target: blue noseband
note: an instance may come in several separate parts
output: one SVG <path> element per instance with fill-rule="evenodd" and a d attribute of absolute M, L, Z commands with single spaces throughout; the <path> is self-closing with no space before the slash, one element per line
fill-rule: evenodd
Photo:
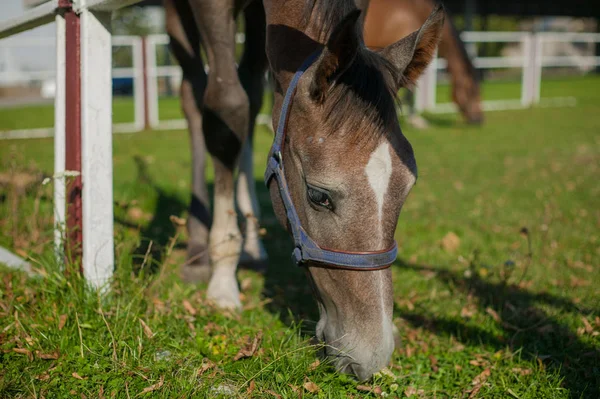
<path fill-rule="evenodd" d="M 278 126 L 270 154 L 265 175 L 265 183 L 268 185 L 273 177 L 277 181 L 279 192 L 285 208 L 295 247 L 292 255 L 296 264 L 301 266 L 310 261 L 319 263 L 324 267 L 329 267 L 354 270 L 376 270 L 389 267 L 396 259 L 398 250 L 396 241 L 390 249 L 370 252 L 352 252 L 323 249 L 313 241 L 302 227 L 290 195 L 285 176 L 282 155 L 282 145 L 286 130 L 288 114 L 300 77 L 314 62 L 318 58 L 320 50 L 308 57 L 296 72 L 287 90 L 281 110 Z"/>

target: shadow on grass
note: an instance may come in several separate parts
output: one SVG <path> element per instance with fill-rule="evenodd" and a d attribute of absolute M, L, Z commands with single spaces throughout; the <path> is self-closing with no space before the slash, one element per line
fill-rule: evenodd
<path fill-rule="evenodd" d="M 150 272 L 156 272 L 163 263 L 167 248 L 172 238 L 176 236 L 177 227 L 170 219 L 171 214 L 177 216 L 182 214 L 188 208 L 188 204 L 184 203 L 176 193 L 168 192 L 157 184 L 148 172 L 147 164 L 142 157 L 135 156 L 134 160 L 136 164 L 138 175 L 136 183 L 148 186 L 155 190 L 156 194 L 156 201 L 155 208 L 152 213 L 152 218 L 140 231 L 140 244 L 134 251 L 132 255 L 134 267 L 141 266 L 145 258 L 149 266 Z M 138 228 L 138 224 L 131 222 L 126 218 L 115 215 L 115 221 L 124 226 L 135 229 Z M 182 244 L 178 243 L 175 248 L 182 248 Z"/>
<path fill-rule="evenodd" d="M 461 342 L 475 346 L 490 346 L 498 350 L 508 347 L 514 351 L 520 349 L 524 359 L 533 362 L 543 361 L 546 367 L 557 370 L 564 379 L 563 386 L 570 391 L 572 397 L 600 398 L 600 352 L 597 348 L 587 343 L 560 318 L 568 313 L 572 316 L 591 313 L 598 313 L 598 309 L 583 309 L 567 298 L 545 292 L 533 293 L 521 287 L 484 279 L 477 275 L 467 278 L 460 272 L 446 268 L 412 264 L 400 260 L 399 267 L 417 272 L 432 273 L 453 292 L 464 296 L 471 295 L 482 312 L 494 311 L 499 317 L 496 321 L 499 333 L 494 333 L 467 323 L 460 317 L 447 317 L 430 314 L 424 309 L 417 308 L 411 311 L 395 308 L 394 313 L 413 326 L 424 328 L 440 336 L 453 336 Z M 317 307 L 310 288 L 305 269 L 294 266 L 291 259 L 292 241 L 289 235 L 277 222 L 272 209 L 268 190 L 261 181 L 256 181 L 257 194 L 260 202 L 263 225 L 267 230 L 267 235 L 263 240 L 269 255 L 269 266 L 266 272 L 262 295 L 272 300 L 266 307 L 269 312 L 277 313 L 284 324 L 303 322 L 302 331 L 309 336 L 314 335 L 315 323 L 318 319 Z M 139 182 L 152 186 L 157 193 L 156 206 L 151 220 L 139 234 L 145 239 L 135 251 L 135 260 L 139 266 L 148 251 L 148 242 L 154 242 L 150 252 L 155 264 L 161 264 L 164 249 L 176 232 L 176 226 L 170 221 L 169 216 L 182 214 L 188 207 L 179 197 L 164 190 L 149 176 L 144 161 L 137 159 Z M 118 223 L 130 226 L 130 221 L 117 219 Z M 555 310 L 555 316 L 548 311 L 549 306 Z"/>
<path fill-rule="evenodd" d="M 314 324 L 318 318 L 318 312 L 304 269 L 294 266 L 291 259 L 292 241 L 289 235 L 279 224 L 274 215 L 268 190 L 262 181 L 255 182 L 260 205 L 263 225 L 267 230 L 267 236 L 262 239 L 269 256 L 269 266 L 264 275 L 265 280 L 262 295 L 272 301 L 266 307 L 270 312 L 277 313 L 286 324 L 302 321 L 304 331 L 308 334 L 314 334 Z M 150 270 L 155 273 L 164 260 L 165 250 L 178 229 L 170 220 L 170 215 L 181 215 L 189 208 L 189 204 L 183 202 L 179 196 L 164 189 L 149 174 L 146 162 L 140 157 L 134 157 L 137 168 L 137 175 L 136 183 L 151 187 L 156 193 L 156 204 L 152 214 L 152 218 L 140 231 L 141 243 L 133 252 L 134 265 L 139 267 L 146 257 L 151 258 Z M 115 222 L 136 230 L 139 226 L 125 217 L 115 216 Z M 213 184 L 208 184 L 209 198 L 212 198 Z M 175 248 L 185 248 L 186 242 L 179 242 Z"/>
<path fill-rule="evenodd" d="M 598 313 L 598 309 L 581 309 L 569 299 L 544 292 L 534 293 L 515 285 L 508 285 L 501 282 L 489 281 L 476 275 L 466 279 L 461 273 L 444 268 L 405 263 L 401 261 L 400 267 L 418 272 L 435 273 L 436 278 L 447 286 L 453 294 L 471 295 L 482 312 L 495 313 L 499 316 L 495 321 L 500 333 L 494 334 L 481 328 L 467 324 L 460 318 L 438 317 L 416 309 L 412 311 L 396 308 L 393 312 L 415 327 L 424 328 L 438 335 L 453 336 L 464 344 L 493 346 L 497 351 L 508 347 L 513 351 L 520 349 L 524 359 L 535 363 L 541 360 L 547 368 L 557 370 L 563 378 L 563 386 L 569 390 L 571 397 L 600 398 L 600 349 L 587 343 L 561 319 L 566 311 L 579 318 L 581 314 Z M 552 314 L 543 308 L 554 307 L 556 315 Z"/>

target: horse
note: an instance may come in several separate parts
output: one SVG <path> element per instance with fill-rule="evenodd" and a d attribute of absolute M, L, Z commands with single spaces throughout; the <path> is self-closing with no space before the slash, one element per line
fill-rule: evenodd
<path fill-rule="evenodd" d="M 433 0 L 371 0 L 366 13 L 364 28 L 364 38 L 367 46 L 374 49 L 383 48 L 416 30 L 425 21 L 437 4 Z M 451 19 L 446 16 L 439 48 L 439 55 L 447 60 L 447 67 L 451 78 L 452 92 L 452 97 L 466 121 L 470 124 L 482 124 L 484 119 L 481 103 L 480 87 L 475 69 Z M 412 92 L 408 91 L 409 120 L 419 121 L 415 116 Z M 416 122 L 419 126 L 424 127 L 422 123 Z"/>
<path fill-rule="evenodd" d="M 256 232 L 259 215 L 253 180 L 251 139 L 254 122 L 262 101 L 264 75 L 267 64 L 275 80 L 273 127 L 276 132 L 265 176 L 276 218 L 294 239 L 293 260 L 306 271 L 320 311 L 315 333 L 337 370 L 365 381 L 388 363 L 394 349 L 392 277 L 390 267 L 398 255 L 394 234 L 400 211 L 418 175 L 414 151 L 401 130 L 396 113 L 395 96 L 400 87 L 413 84 L 433 58 L 445 18 L 441 6 L 436 8 L 422 26 L 406 37 L 376 52 L 365 48 L 362 32 L 363 13 L 368 1 L 336 0 L 239 1 L 235 0 L 164 0 L 171 49 L 182 69 L 181 102 L 188 123 L 193 159 L 192 197 L 188 225 L 188 259 L 181 273 L 189 281 L 208 280 L 207 299 L 224 309 L 240 309 L 236 267 L 245 261 L 262 263 L 268 259 Z M 203 169 L 206 150 L 214 163 L 214 210 L 211 218 Z M 246 43 L 238 68 L 234 60 L 237 13 L 244 14 Z M 234 193 L 245 223 L 245 235 L 241 234 L 236 220 Z M 208 74 L 203 69 L 201 46 L 207 56 Z M 239 168 L 238 184 L 233 177 Z"/>

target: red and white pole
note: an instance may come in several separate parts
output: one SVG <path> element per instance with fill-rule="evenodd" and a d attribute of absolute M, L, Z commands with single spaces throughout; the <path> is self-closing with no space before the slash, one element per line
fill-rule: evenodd
<path fill-rule="evenodd" d="M 64 83 L 64 92 L 58 89 L 56 103 L 63 103 L 64 117 L 58 115 L 61 105 L 57 108 L 56 141 L 64 138 L 64 174 L 75 176 L 67 176 L 66 193 L 65 242 L 65 251 L 68 261 L 76 263 L 87 281 L 97 288 L 102 287 L 112 275 L 114 266 L 112 156 L 112 94 L 110 13 L 94 11 L 84 8 L 76 11 L 69 0 L 60 0 L 59 5 L 63 20 L 58 23 L 57 46 L 64 46 L 64 54 L 59 56 L 64 56 L 64 75 L 58 74 L 57 86 Z M 58 147 L 55 164 L 59 163 L 61 155 Z M 59 183 L 55 197 L 59 197 L 61 188 Z M 55 205 L 60 208 L 60 201 Z M 55 213 L 60 216 L 60 209 Z"/>

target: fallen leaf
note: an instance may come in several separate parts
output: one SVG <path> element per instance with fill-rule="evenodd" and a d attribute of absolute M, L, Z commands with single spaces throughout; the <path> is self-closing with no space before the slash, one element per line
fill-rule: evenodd
<path fill-rule="evenodd" d="M 206 358 L 204 358 L 202 362 L 202 365 L 198 371 L 197 374 L 199 376 L 203 374 L 208 370 L 213 368 L 217 365 L 215 363 L 210 360 Z M 255 381 L 252 381 L 252 385 L 254 382 Z"/>
<path fill-rule="evenodd" d="M 174 225 L 179 226 L 185 226 L 186 224 L 186 219 L 184 219 L 174 215 L 170 215 L 170 220 Z"/>
<path fill-rule="evenodd" d="M 23 348 L 13 348 L 13 351 L 17 353 L 26 355 L 31 362 L 33 360 L 33 356 L 31 351 L 27 349 Z"/>
<path fill-rule="evenodd" d="M 592 283 L 591 282 L 585 279 L 582 279 L 577 277 L 573 275 L 571 275 L 570 278 L 570 286 L 574 288 L 577 287 L 581 287 L 588 286 Z"/>
<path fill-rule="evenodd" d="M 494 320 L 495 321 L 499 323 L 501 322 L 501 318 L 500 317 L 496 311 L 490 307 L 487 307 L 486 309 L 486 313 L 488 313 Z"/>
<path fill-rule="evenodd" d="M 309 365 L 308 370 L 309 371 L 313 371 L 320 365 L 320 361 L 318 359 Z"/>
<path fill-rule="evenodd" d="M 274 396 L 278 399 L 281 399 L 282 397 L 282 396 L 271 390 L 266 390 L 265 392 L 270 394 L 270 395 Z"/>
<path fill-rule="evenodd" d="M 251 380 L 249 385 L 246 391 L 246 395 L 249 396 L 250 396 L 255 389 L 255 381 L 253 380 Z"/>
<path fill-rule="evenodd" d="M 589 334 L 591 334 L 593 331 L 594 330 L 592 326 L 589 322 L 586 317 L 582 316 L 581 319 L 585 327 L 585 332 Z"/>
<path fill-rule="evenodd" d="M 64 315 L 60 315 L 59 318 L 58 330 L 61 331 L 64 327 L 66 323 L 68 315 L 66 314 L 62 314 Z"/>
<path fill-rule="evenodd" d="M 148 339 L 152 339 L 154 335 L 154 334 L 147 324 L 140 318 L 139 320 L 143 328 L 144 332 Z"/>
<path fill-rule="evenodd" d="M 437 367 L 438 360 L 432 354 L 431 356 L 430 354 L 429 359 L 431 363 L 431 367 L 433 372 L 437 372 L 439 369 L 438 365 Z"/>
<path fill-rule="evenodd" d="M 448 252 L 452 252 L 456 250 L 460 245 L 460 238 L 453 232 L 449 232 L 442 238 L 441 243 L 441 245 L 444 250 Z"/>
<path fill-rule="evenodd" d="M 464 350 L 466 346 L 460 343 L 456 343 L 450 350 L 450 352 L 460 352 Z"/>
<path fill-rule="evenodd" d="M 473 388 L 474 389 L 468 390 L 465 392 L 470 393 L 469 397 L 467 398 L 471 399 L 475 398 L 475 397 L 481 389 L 482 385 L 478 385 Z"/>
<path fill-rule="evenodd" d="M 44 373 L 36 377 L 37 379 L 41 381 L 45 381 L 49 379 L 50 377 L 50 375 L 48 373 Z"/>
<path fill-rule="evenodd" d="M 478 385 L 483 383 L 490 376 L 491 372 L 490 368 L 486 368 L 486 369 L 474 378 L 472 382 L 472 385 Z"/>
<path fill-rule="evenodd" d="M 36 351 L 36 355 L 39 359 L 46 360 L 57 360 L 59 357 L 59 353 L 56 351 L 52 353 L 41 353 L 40 351 Z"/>
<path fill-rule="evenodd" d="M 363 385 L 359 385 L 355 387 L 358 389 L 356 390 L 369 392 L 373 389 L 369 386 Z"/>
<path fill-rule="evenodd" d="M 137 221 L 143 218 L 144 214 L 143 210 L 141 208 L 137 207 L 131 207 L 127 212 L 127 214 L 128 218 Z"/>
<path fill-rule="evenodd" d="M 523 375 L 529 375 L 533 372 L 532 371 L 531 369 L 513 368 L 512 367 L 511 371 L 518 374 Z"/>
<path fill-rule="evenodd" d="M 155 391 L 159 389 L 163 386 L 164 382 L 164 376 L 160 376 L 159 380 L 157 383 L 147 387 L 142 390 L 137 396 L 151 392 Z"/>
<path fill-rule="evenodd" d="M 411 386 L 410 386 L 405 389 L 404 393 L 406 397 L 409 397 L 416 394 L 417 393 L 417 389 L 415 387 Z"/>
<path fill-rule="evenodd" d="M 233 360 L 236 361 L 245 358 L 252 357 L 256 352 L 261 344 L 263 332 L 259 330 L 253 340 L 248 339 L 245 346 L 238 351 Z"/>
<path fill-rule="evenodd" d="M 315 393 L 319 391 L 319 387 L 313 382 L 309 380 L 307 380 L 303 385 L 303 386 L 307 391 L 311 393 Z"/>
<path fill-rule="evenodd" d="M 195 316 L 197 313 L 196 309 L 194 308 L 188 300 L 183 300 L 183 305 L 187 312 L 191 314 L 193 316 Z"/>
<path fill-rule="evenodd" d="M 73 372 L 72 375 L 75 378 L 81 380 L 86 380 L 87 378 L 88 377 L 83 377 L 78 374 L 77 372 Z"/>
<path fill-rule="evenodd" d="M 252 286 L 252 279 L 248 277 L 248 278 L 243 279 L 240 284 L 241 291 L 245 292 L 249 290 Z"/>
<path fill-rule="evenodd" d="M 483 361 L 479 360 L 470 360 L 469 363 L 470 364 L 477 367 L 483 366 L 485 363 Z"/>
<path fill-rule="evenodd" d="M 461 317 L 465 318 L 469 318 L 473 317 L 476 313 L 477 309 L 475 305 L 473 304 L 468 304 L 461 309 L 461 314 L 460 312 Z"/>

